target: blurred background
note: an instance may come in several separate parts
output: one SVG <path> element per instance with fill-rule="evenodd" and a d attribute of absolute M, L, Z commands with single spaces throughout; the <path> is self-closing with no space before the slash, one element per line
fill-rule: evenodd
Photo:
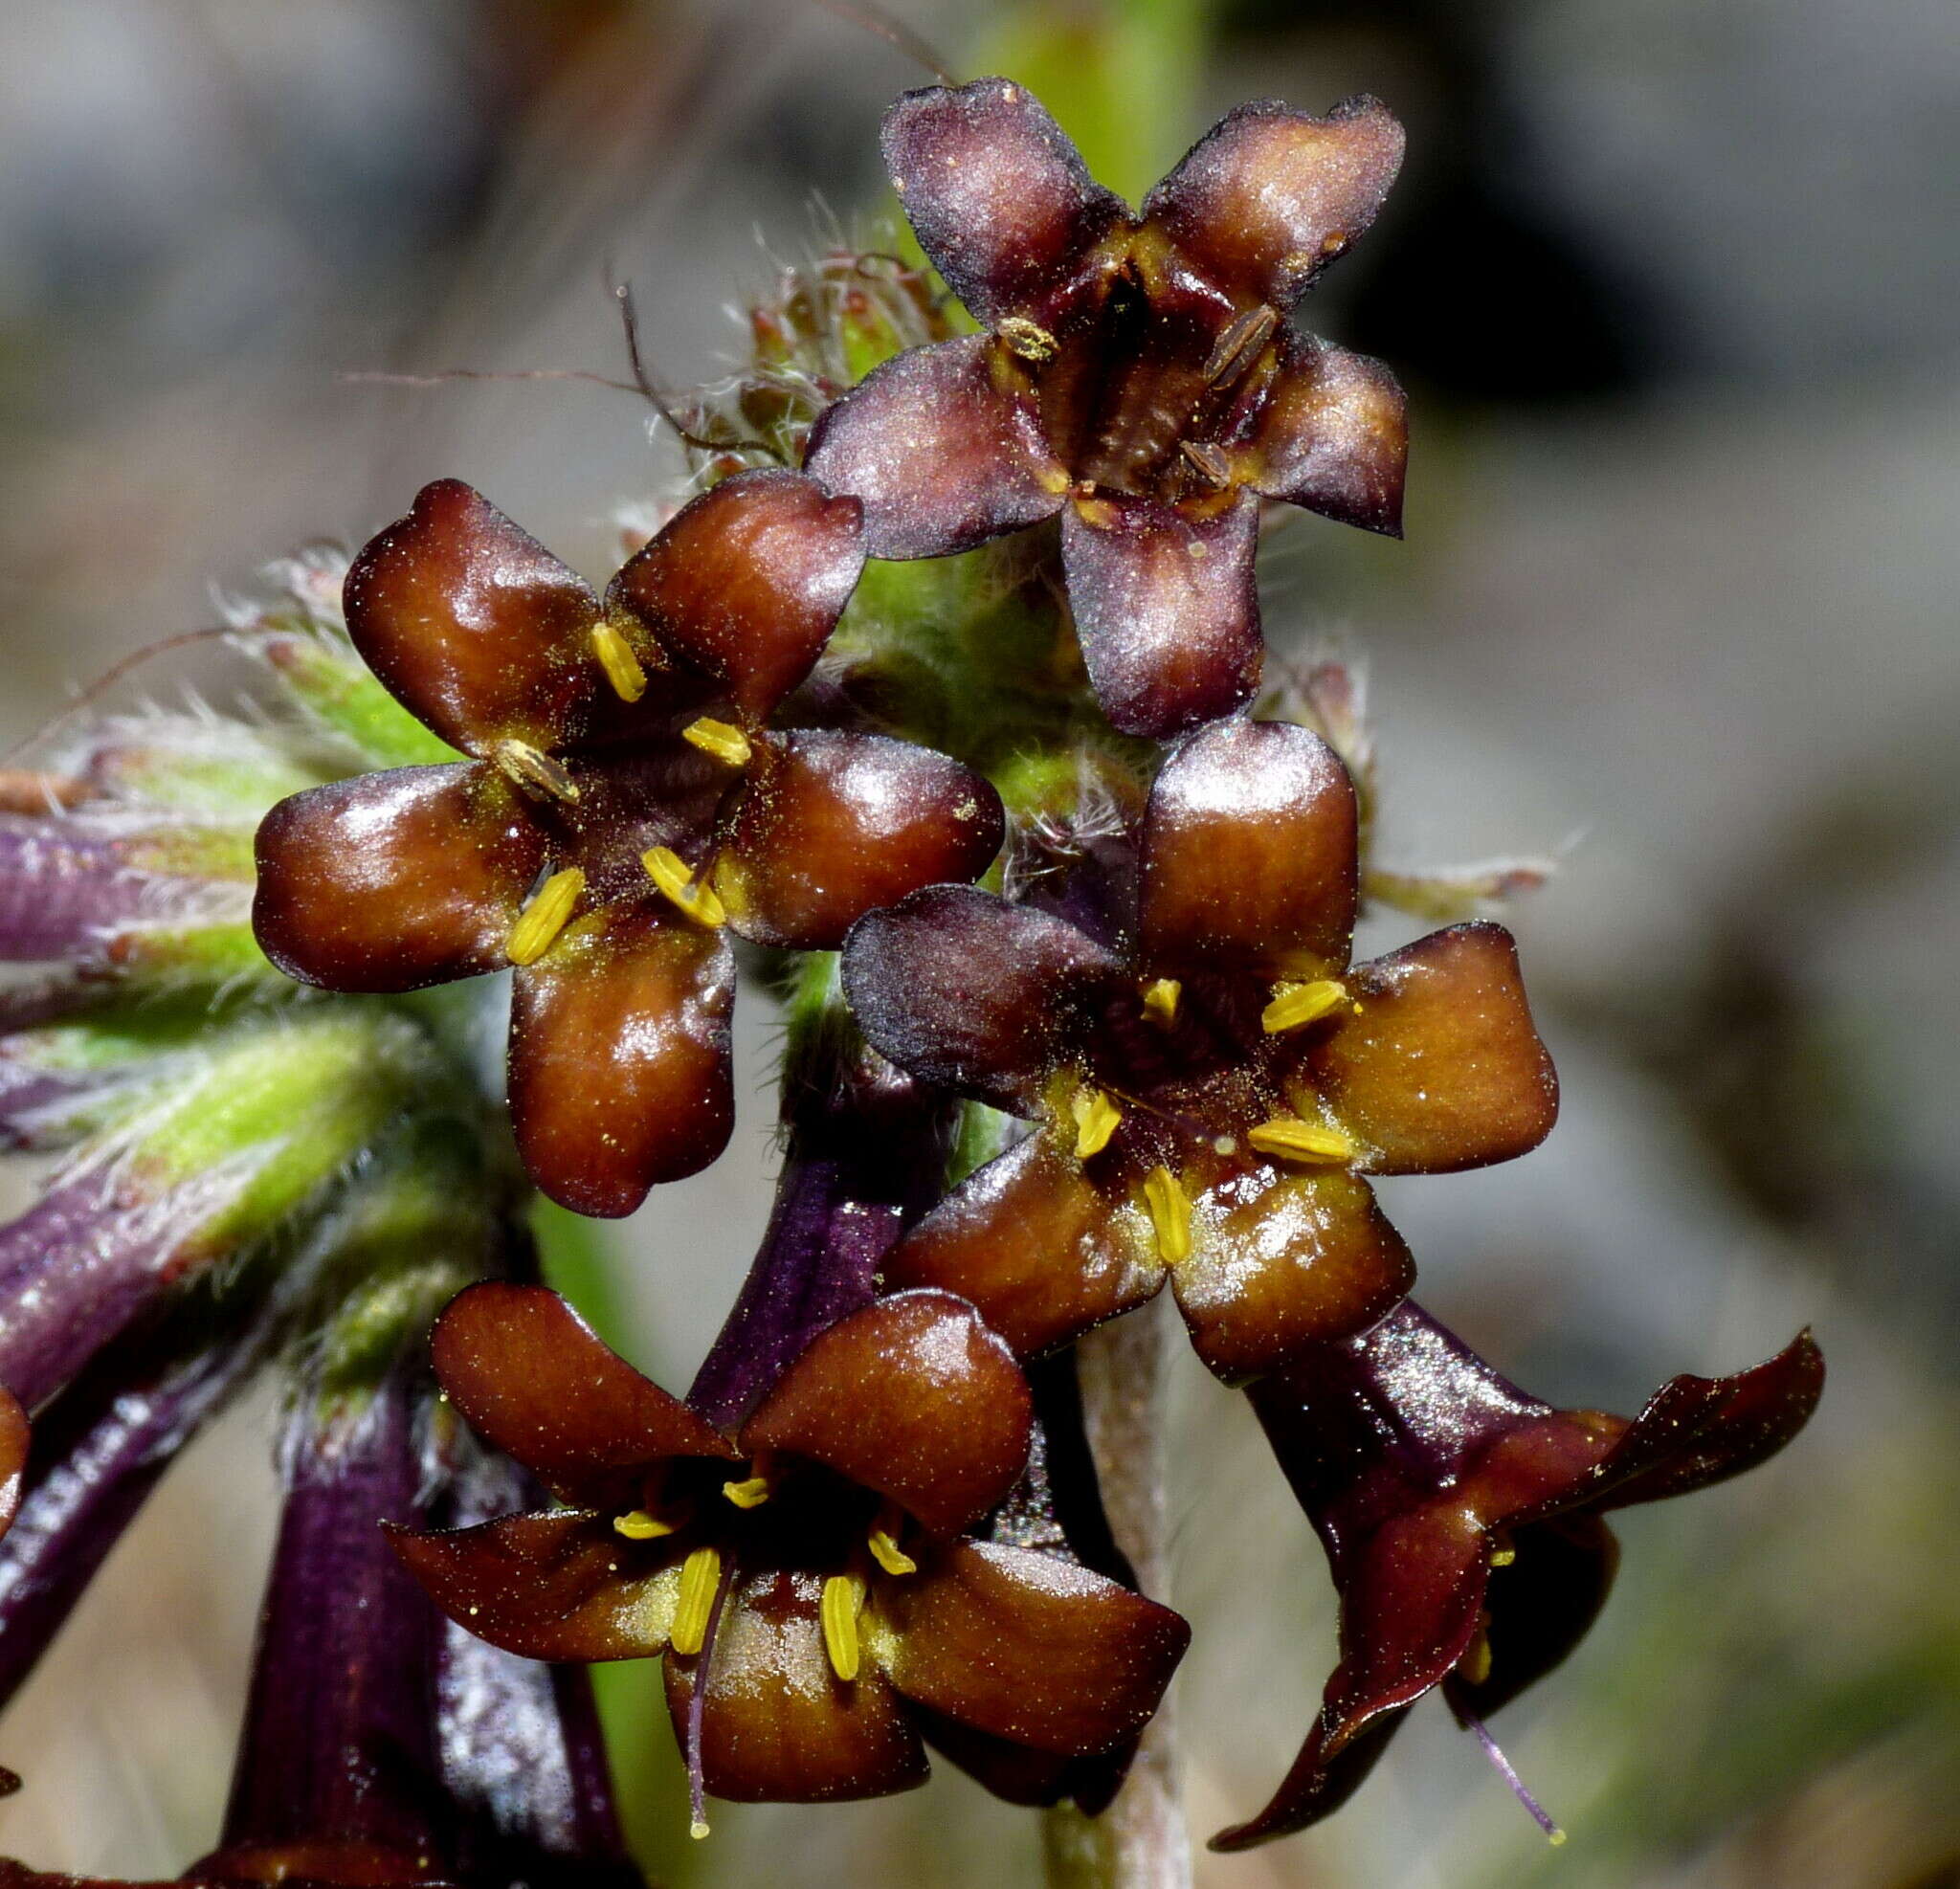
<path fill-rule="evenodd" d="M 1487 1173 L 1392 1189 L 1436 1311 L 1554 1402 L 1633 1409 L 1667 1374 L 1753 1363 L 1814 1321 L 1834 1368 L 1820 1419 L 1778 1463 L 1722 1492 L 1624 1518 L 1620 1590 L 1582 1653 L 1495 1729 L 1573 1840 L 1553 1853 L 1434 1701 L 1347 1811 L 1310 1836 L 1197 1867 L 1205 1889 L 1325 1885 L 1927 1889 L 1960 1878 L 1960 1452 L 1955 1452 L 1960 1201 L 1960 36 L 1946 0 L 898 0 L 902 16 L 963 77 L 1006 70 L 1044 95 L 1105 180 L 1137 196 L 1223 108 L 1256 95 L 1316 110 L 1368 89 L 1408 122 L 1411 157 L 1387 213 L 1302 313 L 1307 326 L 1392 362 L 1414 400 L 1408 542 L 1391 544 L 1288 512 L 1261 554 L 1271 640 L 1365 662 L 1385 762 L 1384 864 L 1555 852 L 1560 877 L 1511 915 L 1564 1083 L 1565 1119 L 1540 1153 Z M 925 75 L 886 40 L 804 0 L 7 0 L 0 78 L 0 741 L 24 735 L 112 659 L 205 622 L 263 559 L 320 536 L 359 543 L 432 476 L 463 476 L 592 575 L 613 567 L 620 510 L 657 500 L 679 465 L 635 398 L 566 378 L 380 386 L 346 374 L 622 367 L 608 270 L 636 283 L 654 371 L 671 385 L 715 377 L 740 342 L 725 310 L 835 229 L 871 235 L 887 211 L 875 139 L 882 106 Z M 0 1759 L 32 1760 L 30 1790 L 0 1809 L 0 1849 L 52 1868 L 167 1876 L 209 1844 L 221 1808 L 273 1511 L 263 1404 L 239 1410 L 176 1471 L 0 1729 Z M 1323 1561 L 1238 1401 L 1190 1367 L 1181 1379 L 1171 1600 L 1199 1629 L 1176 1691 L 1198 1834 L 1253 1811 L 1291 1759 L 1333 1656 Z M 1038 1880 L 1036 1826 L 948 1772 L 910 1798 L 827 1811 L 724 1809 L 709 1844 L 687 1846 L 672 1756 L 633 1676 L 613 1685 L 630 1813 L 667 1881 L 989 1885 Z M 750 1002 L 737 1149 L 613 1233 L 630 1349 L 658 1377 L 684 1380 L 724 1311 L 768 1211 L 767 1017 Z"/>

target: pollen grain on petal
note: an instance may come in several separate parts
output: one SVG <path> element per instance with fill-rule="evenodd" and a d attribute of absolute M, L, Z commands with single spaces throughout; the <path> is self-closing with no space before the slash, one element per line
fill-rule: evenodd
<path fill-rule="evenodd" d="M 552 874 L 524 907 L 507 939 L 505 950 L 510 963 L 522 967 L 536 963 L 547 951 L 568 921 L 585 888 L 585 873 L 575 866 Z"/>
<path fill-rule="evenodd" d="M 696 881 L 693 873 L 676 852 L 666 847 L 654 847 L 642 855 L 642 864 L 658 890 L 687 917 L 703 925 L 712 927 L 724 924 L 727 917 L 722 900 L 709 884 Z"/>

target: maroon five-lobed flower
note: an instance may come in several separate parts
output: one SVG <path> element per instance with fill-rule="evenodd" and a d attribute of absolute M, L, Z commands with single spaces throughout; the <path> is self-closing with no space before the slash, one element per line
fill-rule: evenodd
<path fill-rule="evenodd" d="M 1252 567 L 1262 499 L 1281 500 L 1370 530 L 1399 534 L 1406 448 L 1405 398 L 1382 365 L 1295 331 L 1286 316 L 1324 267 L 1369 228 L 1399 167 L 1404 140 L 1399 122 L 1373 99 L 1350 99 L 1320 120 L 1269 101 L 1243 105 L 1219 122 L 1146 200 L 1139 215 L 1091 180 L 1077 150 L 1035 97 L 1006 79 L 905 94 L 885 118 L 885 161 L 924 252 L 988 331 L 912 350 L 883 365 L 818 419 L 804 463 L 830 489 L 861 497 L 871 555 L 901 559 L 944 555 L 1059 514 L 1067 588 L 1090 678 L 1112 723 L 1128 733 L 1161 738 L 1226 712 L 1256 692 L 1263 655 Z"/>
<path fill-rule="evenodd" d="M 1327 744 L 1299 725 L 1233 720 L 1200 730 L 1172 750 L 1153 785 L 1141 824 L 1134 918 L 1125 935 L 1105 943 L 1058 916 L 965 887 L 933 887 L 858 922 L 845 946 L 844 989 L 869 1041 L 912 1073 L 1036 1122 L 1036 1132 L 973 1174 L 915 1228 L 885 1263 L 888 1282 L 959 1292 L 1024 1356 L 1060 1344 L 1171 1284 L 1203 1360 L 1227 1379 L 1278 1369 L 1304 1345 L 1362 1331 L 1391 1310 L 1412 1284 L 1414 1265 L 1364 1176 L 1464 1169 L 1526 1153 L 1552 1127 L 1556 1079 L 1526 1006 L 1513 940 L 1493 923 L 1453 925 L 1373 962 L 1348 965 L 1357 903 L 1357 803 L 1351 780 Z"/>
<path fill-rule="evenodd" d="M 807 677 L 852 592 L 864 560 L 859 506 L 791 472 L 760 471 L 734 477 L 695 500 L 617 573 L 604 599 L 468 486 L 434 483 L 358 557 L 345 583 L 348 633 L 380 679 L 429 728 L 470 759 L 359 776 L 284 800 L 260 827 L 255 926 L 268 957 L 294 977 L 339 991 L 403 991 L 515 965 L 509 1099 L 520 1149 L 542 1189 L 571 1209 L 604 1216 L 632 1211 L 651 1185 L 695 1172 L 722 1152 L 733 1122 L 727 1027 L 735 984 L 726 930 L 771 946 L 833 949 L 858 914 L 929 882 L 971 879 L 991 861 L 1002 836 L 998 798 L 983 778 L 941 755 L 873 733 L 770 729 L 771 711 Z"/>
<path fill-rule="evenodd" d="M 1016 1485 L 1029 1454 L 1033 1398 L 1013 1358 L 966 1303 L 941 1292 L 904 1292 L 856 1311 L 815 1338 L 730 1438 L 610 1352 L 559 1297 L 542 1288 L 495 1283 L 471 1288 L 451 1304 L 433 1335 L 436 1367 L 447 1393 L 479 1433 L 530 1468 L 568 1507 L 512 1516 L 452 1533 L 397 1533 L 401 1555 L 450 1616 L 498 1646 L 551 1661 L 664 1656 L 669 1704 L 699 1792 L 733 1799 L 806 1802 L 880 1795 L 924 1780 L 922 1731 L 947 1720 L 984 1752 L 1009 1745 L 1043 1754 L 1086 1755 L 1113 1749 L 1147 1722 L 1189 1637 L 1180 1616 L 1072 1562 L 969 1535 Z"/>
<path fill-rule="evenodd" d="M 1591 1411 L 1558 1411 L 1515 1388 L 1412 1301 L 1364 1337 L 1326 1345 L 1249 1392 L 1282 1469 L 1325 1545 L 1341 1602 L 1340 1657 L 1317 1721 L 1276 1796 L 1258 1816 L 1218 1835 L 1212 1847 L 1233 1851 L 1303 1829 L 1338 1808 L 1365 1777 L 1412 1704 L 1438 1684 L 1460 1720 L 1471 1727 L 1567 1658 L 1601 1609 L 1616 1567 L 1616 1545 L 1603 1512 L 1691 1492 L 1745 1471 L 1775 1454 L 1803 1428 L 1822 1392 L 1823 1359 L 1807 1332 L 1769 1361 L 1727 1378 L 1674 1377 L 1633 1420 Z"/>

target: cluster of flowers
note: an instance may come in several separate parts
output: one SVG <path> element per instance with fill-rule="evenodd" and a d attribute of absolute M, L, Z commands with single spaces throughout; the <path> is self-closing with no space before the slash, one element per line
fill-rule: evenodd
<path fill-rule="evenodd" d="M 1505 929 L 1465 921 L 1357 965 L 1351 936 L 1368 891 L 1439 910 L 1503 885 L 1398 882 L 1363 859 L 1370 770 L 1338 671 L 1265 701 L 1253 551 L 1265 500 L 1399 531 L 1404 400 L 1386 368 L 1295 330 L 1293 304 L 1370 223 L 1401 158 L 1401 129 L 1372 100 L 1315 119 L 1268 103 L 1234 111 L 1134 212 L 1100 187 L 1036 100 L 997 78 L 906 95 L 885 122 L 887 163 L 921 245 L 972 322 L 897 258 L 832 256 L 753 314 L 753 368 L 683 409 L 704 485 L 596 591 L 465 484 L 434 484 L 345 570 L 344 646 L 326 563 L 297 567 L 294 602 L 240 630 L 284 706 L 256 725 L 189 716 L 94 723 L 78 769 L 19 783 L 0 841 L 0 950 L 80 967 L 5 1002 L 0 1127 L 18 1142 L 80 1144 L 33 1212 L 0 1235 L 0 1437 L 20 1514 L 0 1551 L 0 1673 L 23 1673 L 170 1453 L 257 1359 L 284 1347 L 302 1388 L 289 1419 L 287 1508 L 225 1846 L 202 1878 L 610 1880 L 624 1868 L 579 1686 L 537 1664 L 659 1656 L 703 1832 L 705 1796 L 814 1802 L 905 1789 L 933 1747 L 1013 1802 L 1106 1806 L 1190 1637 L 1179 1616 L 1140 1593 L 1100 1511 L 1069 1362 L 1075 1341 L 1170 1286 L 1203 1364 L 1248 1395 L 1327 1552 L 1342 1603 L 1342 1657 L 1298 1761 L 1263 1811 L 1214 1840 L 1234 1849 L 1303 1828 L 1346 1799 L 1414 1700 L 1437 1687 L 1471 1728 L 1567 1654 L 1605 1598 L 1615 1552 L 1604 1511 L 1704 1486 L 1771 1455 L 1809 1416 L 1822 1373 L 1809 1338 L 1734 1378 L 1672 1380 L 1636 1419 L 1553 1409 L 1514 1389 L 1408 1299 L 1415 1270 L 1369 1177 L 1457 1171 L 1526 1154 L 1552 1128 L 1557 1090 Z M 729 1031 L 739 949 L 790 1005 L 776 1211 L 746 1289 L 685 1401 L 643 1379 L 534 1278 L 460 981 L 510 968 L 507 1117 L 523 1170 L 563 1207 L 611 1217 L 717 1159 L 733 1127 Z"/>

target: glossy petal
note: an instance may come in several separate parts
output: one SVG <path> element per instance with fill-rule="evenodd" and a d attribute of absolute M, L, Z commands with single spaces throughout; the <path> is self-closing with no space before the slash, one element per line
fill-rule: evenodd
<path fill-rule="evenodd" d="M 702 1756 L 706 1789 L 724 1800 L 802 1803 L 845 1800 L 887 1794 L 922 1784 L 928 1772 L 923 1746 L 889 1681 L 874 1661 L 867 1660 L 855 1681 L 838 1681 L 830 1664 L 819 1621 L 823 1576 L 802 1571 L 759 1570 L 739 1577 L 729 1595 L 712 1651 L 702 1719 Z M 666 1664 L 666 1695 L 678 1735 L 681 1740 L 700 1662 L 670 1656 Z"/>
<path fill-rule="evenodd" d="M 1389 1173 L 1455 1171 L 1515 1157 L 1537 1145 L 1549 1133 L 1558 1113 L 1556 1074 L 1529 1014 L 1513 938 L 1500 925 L 1479 922 L 1440 930 L 1393 953 L 1353 967 L 1347 980 L 1357 1008 L 1306 1049 L 1303 1066 L 1308 1080 L 1365 1151 L 1360 1164 L 1369 1170 Z"/>
<path fill-rule="evenodd" d="M 1347 961 L 1356 908 L 1357 804 L 1352 783 L 1333 751 L 1313 733 L 1289 723 L 1231 721 L 1201 730 L 1179 745 L 1162 768 L 1151 791 L 1144 825 L 1141 901 L 1142 959 L 1153 970 L 1215 969 L 1221 960 L 1271 978 L 1337 975 Z"/>
<path fill-rule="evenodd" d="M 851 497 L 829 497 L 813 480 L 788 470 L 765 469 L 736 475 L 693 500 L 617 574 L 608 594 L 609 608 L 625 611 L 647 626 L 660 645 L 712 679 L 751 720 L 760 721 L 807 676 L 855 589 L 865 557 L 860 506 Z"/>
<path fill-rule="evenodd" d="M 849 1005 L 873 1047 L 915 1076 L 1024 1113 L 1035 1110 L 1046 1074 L 1068 1054 L 1078 1014 L 1120 974 L 1115 957 L 1067 922 L 971 888 L 941 885 L 913 894 L 891 909 L 872 913 L 854 926 L 845 946 L 842 974 Z"/>
<path fill-rule="evenodd" d="M 923 249 L 962 301 L 985 322 L 1018 314 L 1051 327 L 1058 294 L 1076 274 L 1085 252 L 1126 213 L 1122 200 L 1093 182 L 1077 149 L 1043 106 L 1023 86 L 991 77 L 957 88 L 932 87 L 904 94 L 887 113 L 881 140 L 886 166 Z"/>
<path fill-rule="evenodd" d="M 1196 517 L 1151 500 L 1101 498 L 1073 502 L 1063 511 L 1062 558 L 1077 631 L 1093 687 L 1110 722 L 1124 733 L 1163 739 L 1223 715 L 1253 698 L 1264 659 L 1254 571 L 1259 500 L 1240 491 L 1209 516 Z"/>
<path fill-rule="evenodd" d="M 1257 491 L 1343 522 L 1393 537 L 1401 537 L 1408 444 L 1406 396 L 1390 369 L 1370 358 L 1287 331 L 1280 343 L 1280 367 L 1258 409 L 1249 439 L 1227 454 L 1235 474 Z"/>
<path fill-rule="evenodd" d="M 745 789 L 724 823 L 714 881 L 734 929 L 756 942 L 791 949 L 837 949 L 856 920 L 929 884 L 971 881 L 992 861 L 1004 835 L 1004 818 L 996 791 L 983 777 L 955 762 L 913 744 L 869 734 L 805 730 L 758 740 Z"/>
<path fill-rule="evenodd" d="M 464 1529 L 425 1532 L 390 1527 L 395 1551 L 441 1610 L 474 1634 L 523 1656 L 558 1661 L 589 1661 L 650 1656 L 664 1648 L 678 1597 L 679 1547 L 662 1554 L 657 1544 L 626 1545 L 602 1512 L 562 1510 L 510 1516 Z"/>
<path fill-rule="evenodd" d="M 1314 1343 L 1350 1335 L 1375 1324 L 1404 1298 L 1414 1280 L 1414 1261 L 1364 1182 L 1343 1170 L 1298 1173 L 1261 1167 L 1208 1193 L 1194 1205 L 1192 1256 L 1172 1269 L 1172 1285 L 1199 1357 L 1219 1377 L 1237 1382 L 1281 1368 Z"/>
<path fill-rule="evenodd" d="M 1013 357 L 990 336 L 979 334 L 914 349 L 887 361 L 821 414 L 811 433 L 805 469 L 828 490 L 862 500 L 866 546 L 874 558 L 909 559 L 944 556 L 1051 517 L 1059 509 L 1068 478 L 1056 463 L 1040 429 L 1032 394 Z"/>
<path fill-rule="evenodd" d="M 17 1399 L 0 1389 L 0 1535 L 4 1535 L 19 1511 L 23 1496 L 25 1473 L 31 1440 L 31 1431 L 27 1414 Z"/>
<path fill-rule="evenodd" d="M 585 1506 L 636 1505 L 640 1479 L 649 1467 L 674 1457 L 734 1457 L 736 1452 L 712 1427 L 614 1353 L 561 1296 L 542 1286 L 492 1279 L 468 1288 L 449 1303 L 431 1333 L 432 1361 L 445 1393 L 479 1435 L 535 1473 L 557 1498 Z"/>
<path fill-rule="evenodd" d="M 608 907 L 564 931 L 544 959 L 518 971 L 513 995 L 509 1066 L 510 1108 L 519 1148 L 533 1178 L 551 1198 L 578 1212 L 612 1218 L 633 1211 L 655 1183 L 682 1178 L 710 1164 L 725 1145 L 734 1122 L 728 1026 L 734 989 L 732 955 L 722 932 L 657 910 L 649 899 Z"/>
<path fill-rule="evenodd" d="M 1323 120 L 1268 100 L 1243 104 L 1217 122 L 1144 203 L 1144 217 L 1172 238 L 1210 278 L 1237 295 L 1287 307 L 1326 263 L 1346 250 L 1370 225 L 1399 168 L 1405 142 L 1401 125 L 1381 102 L 1362 95 L 1341 102 Z"/>
<path fill-rule="evenodd" d="M 914 1701 L 911 1714 L 928 1745 L 971 1776 L 992 1795 L 1008 1803 L 1030 1808 L 1047 1808 L 1068 1799 L 1090 1817 L 1106 1809 L 1124 1781 L 1134 1754 L 1134 1742 L 1126 1742 L 1108 1752 L 1086 1759 L 1041 1751 L 978 1731 Z"/>
<path fill-rule="evenodd" d="M 969 1543 L 944 1552 L 915 1577 L 880 1584 L 878 1604 L 892 1633 L 890 1675 L 901 1692 L 969 1727 L 1042 1750 L 1082 1755 L 1109 1750 L 1147 1723 L 1189 1641 L 1190 1629 L 1177 1613 L 1061 1558 L 996 1544 Z"/>
<path fill-rule="evenodd" d="M 946 1537 L 971 1526 L 1007 1497 L 1026 1466 L 1033 1423 L 1033 1395 L 1012 1353 L 965 1300 L 937 1291 L 906 1291 L 885 1299 L 830 1326 L 788 1369 L 741 1432 L 744 1452 L 788 1451 L 819 1462 L 900 1503 L 931 1533 Z"/>
<path fill-rule="evenodd" d="M 969 1298 L 1018 1355 L 1031 1356 L 1059 1345 L 1147 1299 L 1161 1287 L 1166 1274 L 1144 1214 L 1132 1208 L 1114 1208 L 1083 1175 L 1081 1164 L 1046 1135 L 1036 1135 L 983 1167 L 921 1221 L 888 1257 L 883 1275 L 890 1285 L 937 1287 Z"/>
<path fill-rule="evenodd" d="M 276 806 L 258 827 L 254 925 L 261 947 L 274 964 L 294 978 L 336 991 L 401 992 L 505 967 L 507 938 L 545 858 L 546 840 L 501 777 L 486 766 L 456 765 L 362 774 L 292 796 Z"/>
<path fill-rule="evenodd" d="M 465 752 L 483 754 L 499 739 L 512 738 L 553 747 L 605 684 L 585 644 L 600 603 L 589 586 L 494 506 L 462 481 L 444 478 L 419 492 L 409 514 L 371 540 L 349 567 L 345 591 L 347 630 L 361 655 L 388 689 L 434 732 Z"/>

